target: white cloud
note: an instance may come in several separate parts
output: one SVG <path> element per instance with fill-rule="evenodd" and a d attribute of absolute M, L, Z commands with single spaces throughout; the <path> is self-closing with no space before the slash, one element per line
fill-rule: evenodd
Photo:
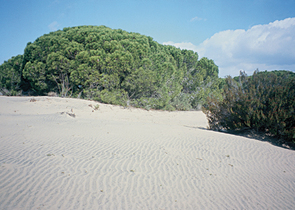
<path fill-rule="evenodd" d="M 171 45 L 181 49 L 186 49 L 196 51 L 197 47 L 193 44 L 189 42 L 175 43 L 171 41 L 167 41 L 169 42 L 164 42 L 163 45 Z"/>
<path fill-rule="evenodd" d="M 200 44 L 201 45 L 196 46 L 191 43 L 181 43 L 165 42 L 168 44 L 173 45 L 182 49 L 190 49 L 198 52 L 200 57 L 207 57 L 214 60 L 214 61 L 219 67 L 220 76 L 223 77 L 227 75 L 235 76 L 238 75 L 240 70 L 245 70 L 248 74 L 252 74 L 255 69 L 264 70 L 278 70 L 282 69 L 295 71 L 295 40 L 294 36 L 295 32 L 295 18 L 288 18 L 283 20 L 279 20 L 263 25 L 256 25 L 247 30 L 240 29 L 236 30 L 228 30 L 217 33 Z"/>
<path fill-rule="evenodd" d="M 201 20 L 206 21 L 206 19 L 202 18 L 195 16 L 197 17 L 195 17 L 190 20 L 191 22 L 196 21 L 203 21 Z"/>
<path fill-rule="evenodd" d="M 51 23 L 48 25 L 48 27 L 50 30 L 51 31 L 56 31 L 58 29 L 59 25 L 57 21 L 55 21 Z"/>

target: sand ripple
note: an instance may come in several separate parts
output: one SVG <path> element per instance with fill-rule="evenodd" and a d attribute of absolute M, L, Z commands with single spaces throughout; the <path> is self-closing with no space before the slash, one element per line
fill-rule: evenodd
<path fill-rule="evenodd" d="M 140 209 L 295 209 L 295 152 L 251 139 L 199 129 L 206 126 L 206 121 L 202 112 L 166 112 L 129 109 L 101 104 L 99 110 L 95 111 L 88 105 L 97 103 L 90 101 L 58 98 L 38 97 L 36 102 L 29 102 L 30 98 L 20 97 L 0 97 L 0 209 Z M 60 112 L 75 112 L 75 118 Z"/>

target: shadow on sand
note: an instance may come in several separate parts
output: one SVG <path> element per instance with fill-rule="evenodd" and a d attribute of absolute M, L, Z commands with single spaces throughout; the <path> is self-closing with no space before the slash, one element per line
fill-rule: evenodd
<path fill-rule="evenodd" d="M 207 128 L 202 127 L 184 126 L 187 127 L 204 130 L 209 130 L 211 131 L 224 133 L 238 136 L 242 136 L 248 138 L 270 143 L 273 145 L 286 149 L 295 150 L 295 143 L 289 143 L 282 139 L 276 138 L 266 133 L 261 132 L 257 132 L 253 130 L 235 131 L 217 131 L 211 130 Z"/>

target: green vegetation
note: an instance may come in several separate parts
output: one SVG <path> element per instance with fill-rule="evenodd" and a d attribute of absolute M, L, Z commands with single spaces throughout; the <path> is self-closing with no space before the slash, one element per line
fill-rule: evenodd
<path fill-rule="evenodd" d="M 223 100 L 219 100 L 213 97 L 209 99 L 207 103 L 203 105 L 203 111 L 208 118 L 210 129 L 217 130 L 240 131 L 251 129 L 260 132 L 266 133 L 272 136 L 283 139 L 286 144 L 293 147 L 295 146 L 295 73 L 285 71 L 263 72 L 256 71 L 252 76 L 248 77 L 242 71 L 238 79 L 226 78 L 223 95 Z"/>
<path fill-rule="evenodd" d="M 199 59 L 197 53 L 159 44 L 150 37 L 121 30 L 115 30 L 102 26 L 80 26 L 78 27 L 67 28 L 41 36 L 32 43 L 28 43 L 23 54 L 12 58 L 0 65 L 0 90 L 3 95 L 43 95 L 92 99 L 100 102 L 128 106 L 141 107 L 147 109 L 180 110 L 193 110 L 202 108 L 209 121 L 210 129 L 231 131 L 254 130 L 268 134 L 283 139 L 288 145 L 295 145 L 295 74 L 287 71 L 260 72 L 256 71 L 253 75 L 248 77 L 244 72 L 239 77 L 222 79 L 218 77 L 218 68 L 213 61 L 206 58 Z"/>
<path fill-rule="evenodd" d="M 206 58 L 198 59 L 198 54 L 188 50 L 181 50 L 171 46 L 160 45 L 151 38 L 137 33 L 129 33 L 120 29 L 113 30 L 104 26 L 79 26 L 81 27 L 65 28 L 61 31 L 51 32 L 40 37 L 33 43 L 28 43 L 24 51 L 24 55 L 14 57 L 0 66 L 0 89 L 7 95 L 15 95 L 21 91 L 25 94 L 36 95 L 48 95 L 54 92 L 63 97 L 76 97 L 96 100 L 100 102 L 128 106 L 143 107 L 147 109 L 182 110 L 196 109 L 202 105 L 207 97 L 212 95 L 221 96 L 220 88 L 222 80 L 218 78 L 218 68 L 213 61 Z"/>
<path fill-rule="evenodd" d="M 6 95 L 17 95 L 21 94 L 21 83 L 22 85 L 21 78 L 21 68 L 23 60 L 23 56 L 21 55 L 17 55 L 19 56 L 13 57 L 7 61 L 4 62 L 0 67 L 0 91 L 2 88 L 2 92 Z"/>

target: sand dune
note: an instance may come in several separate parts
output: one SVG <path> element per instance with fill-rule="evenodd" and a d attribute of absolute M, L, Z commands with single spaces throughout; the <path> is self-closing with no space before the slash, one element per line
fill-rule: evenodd
<path fill-rule="evenodd" d="M 41 97 L 35 97 L 36 102 L 30 97 L 0 97 L 0 210 L 22 209 L 127 209 L 285 209 L 295 209 L 295 151 L 289 150 L 274 146 L 266 142 L 206 130 L 207 122 L 204 114 L 200 111 L 184 112 L 149 111 L 102 104 L 96 102 L 76 99 Z M 100 109 L 93 108 L 98 104 Z"/>

